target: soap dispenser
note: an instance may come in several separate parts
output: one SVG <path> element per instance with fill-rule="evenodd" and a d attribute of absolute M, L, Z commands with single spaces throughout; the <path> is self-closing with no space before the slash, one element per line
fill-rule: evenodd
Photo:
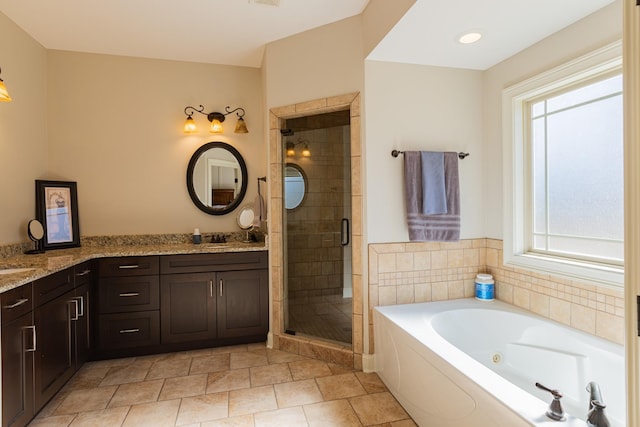
<path fill-rule="evenodd" d="M 201 234 L 199 228 L 195 228 L 193 234 L 193 243 L 196 244 L 200 244 L 202 239 Z"/>

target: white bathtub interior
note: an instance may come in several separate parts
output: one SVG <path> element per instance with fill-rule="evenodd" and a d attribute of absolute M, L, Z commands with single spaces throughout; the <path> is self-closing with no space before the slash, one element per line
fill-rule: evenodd
<path fill-rule="evenodd" d="M 623 347 L 521 310 L 499 301 L 481 302 L 470 299 L 375 308 L 374 327 L 376 351 L 376 368 L 382 379 L 420 425 L 457 426 L 473 425 L 502 426 L 531 425 L 540 426 L 552 422 L 543 415 L 552 399 L 549 393 L 535 388 L 536 381 L 563 392 L 562 404 L 565 410 L 571 417 L 565 425 L 585 426 L 589 395 L 585 388 L 590 381 L 596 381 L 600 386 L 607 413 L 612 426 L 623 427 L 625 416 L 624 356 Z M 419 420 L 430 420 L 439 424 L 420 424 Z"/>

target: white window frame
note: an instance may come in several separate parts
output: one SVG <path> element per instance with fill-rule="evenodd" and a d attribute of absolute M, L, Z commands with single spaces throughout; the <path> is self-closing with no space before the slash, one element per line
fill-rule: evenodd
<path fill-rule="evenodd" d="M 502 93 L 503 145 L 504 248 L 504 264 L 509 267 L 522 268 L 546 274 L 552 273 L 572 279 L 579 279 L 590 283 L 620 287 L 624 285 L 624 267 L 615 265 L 533 253 L 528 251 L 527 223 L 528 187 L 530 168 L 526 162 L 525 133 L 529 126 L 525 122 L 525 108 L 528 101 L 545 93 L 616 71 L 622 72 L 622 43 L 619 41 L 507 88 Z"/>

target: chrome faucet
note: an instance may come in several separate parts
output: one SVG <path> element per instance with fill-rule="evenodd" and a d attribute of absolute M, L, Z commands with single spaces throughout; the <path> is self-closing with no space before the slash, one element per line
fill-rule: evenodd
<path fill-rule="evenodd" d="M 566 421 L 566 415 L 562 407 L 560 399 L 564 396 L 557 390 L 548 388 L 540 383 L 536 382 L 535 386 L 540 389 L 548 392 L 552 394 L 553 400 L 550 405 L 548 410 L 546 412 L 547 417 L 555 421 Z"/>
<path fill-rule="evenodd" d="M 606 406 L 603 402 L 602 396 L 599 385 L 595 382 L 591 381 L 586 387 L 586 391 L 590 393 L 589 409 L 586 422 L 589 427 L 610 427 L 610 424 L 605 414 L 604 410 Z"/>

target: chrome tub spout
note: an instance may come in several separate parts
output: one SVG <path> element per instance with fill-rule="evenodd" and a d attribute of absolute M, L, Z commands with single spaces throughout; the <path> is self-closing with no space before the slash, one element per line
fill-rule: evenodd
<path fill-rule="evenodd" d="M 595 382 L 590 382 L 585 389 L 590 393 L 589 406 L 589 410 L 587 416 L 587 425 L 590 427 L 610 427 L 610 424 L 605 414 L 604 410 L 606 406 L 603 401 L 599 385 Z"/>

